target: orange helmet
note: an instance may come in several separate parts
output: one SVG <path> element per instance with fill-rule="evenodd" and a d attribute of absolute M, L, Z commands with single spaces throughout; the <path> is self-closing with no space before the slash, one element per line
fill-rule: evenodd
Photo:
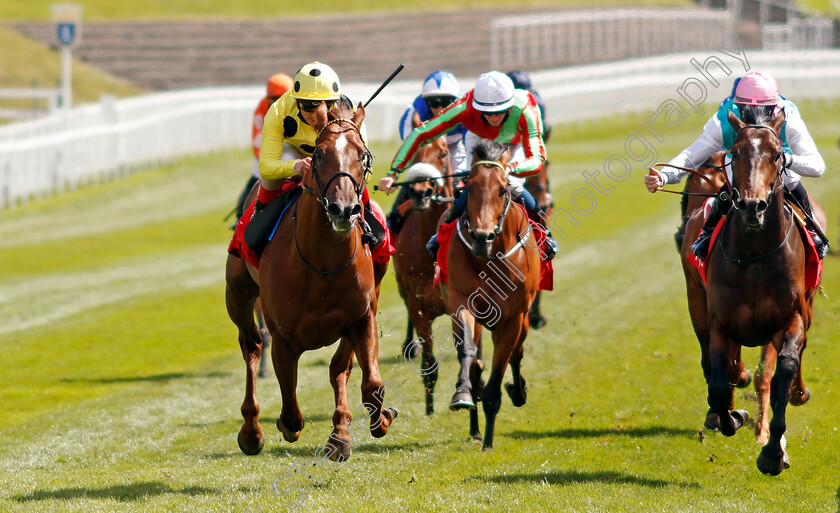
<path fill-rule="evenodd" d="M 293 79 L 289 76 L 283 73 L 278 73 L 269 78 L 267 85 L 267 96 L 274 96 L 278 97 L 283 95 L 293 87 Z"/>

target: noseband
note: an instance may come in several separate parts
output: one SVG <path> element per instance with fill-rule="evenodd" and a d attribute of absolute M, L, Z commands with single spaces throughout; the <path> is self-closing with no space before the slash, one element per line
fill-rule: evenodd
<path fill-rule="evenodd" d="M 777 190 L 782 186 L 780 183 L 782 175 L 785 169 L 785 162 L 784 151 L 781 151 L 782 156 L 773 185 L 766 195 L 765 203 L 769 204 Z M 777 132 L 772 127 L 765 125 L 746 125 L 739 130 L 736 134 L 736 140 L 744 130 L 749 128 L 762 129 L 766 129 L 771 131 L 781 143 L 781 138 Z M 732 206 L 741 213 L 743 206 L 739 208 L 737 200 L 741 197 L 740 192 L 736 186 L 729 184 L 732 192 L 731 197 L 733 202 Z M 729 163 L 730 171 L 734 179 L 734 171 L 731 159 Z M 729 153 L 731 156 L 731 149 Z"/>
<path fill-rule="evenodd" d="M 367 183 L 368 178 L 372 173 L 372 154 L 365 143 L 365 152 L 362 158 L 362 163 L 364 171 L 361 183 L 357 181 L 353 175 L 346 171 L 338 171 L 329 178 L 325 184 L 322 180 L 314 161 L 312 165 L 311 172 L 316 182 L 317 191 L 305 185 L 303 187 L 305 191 L 316 196 L 326 212 L 329 206 L 329 201 L 326 197 L 327 188 L 333 181 L 342 177 L 346 177 L 351 180 L 359 202 L 361 203 L 364 189 Z M 333 124 L 344 122 L 348 124 L 361 136 L 360 128 L 351 120 L 343 118 L 336 118 L 326 123 L 319 133 L 316 142 L 320 140 L 326 128 Z"/>

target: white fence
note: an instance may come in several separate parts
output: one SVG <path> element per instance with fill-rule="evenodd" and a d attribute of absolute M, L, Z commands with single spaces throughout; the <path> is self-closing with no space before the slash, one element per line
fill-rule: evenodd
<path fill-rule="evenodd" d="M 491 64 L 496 69 L 526 68 L 547 68 L 573 64 L 608 61 L 657 55 L 662 55 L 700 49 L 713 49 L 720 45 L 733 46 L 734 30 L 731 16 L 726 12 L 692 9 L 615 9 L 609 9 L 509 17 L 494 19 L 491 28 Z"/>
<path fill-rule="evenodd" d="M 38 120 L 0 127 L 0 208 L 104 178 L 108 178 L 192 154 L 249 146 L 251 115 L 264 90 L 259 86 L 197 89 L 156 94 L 121 100 L 107 99 Z M 705 84 L 702 101 L 716 102 L 728 95 L 734 77 L 743 75 L 745 68 L 767 70 L 778 79 L 783 92 L 795 99 L 832 98 L 840 96 L 840 51 L 780 52 L 747 52 L 746 63 L 720 50 L 715 50 L 534 72 L 530 76 L 546 103 L 548 122 L 554 124 L 632 111 L 654 109 L 670 98 L 683 103 L 701 96 L 698 84 Z M 398 81 L 388 86 L 367 109 L 366 124 L 370 140 L 392 140 L 397 138 L 397 124 L 402 112 L 420 90 L 420 81 Z M 357 102 L 366 100 L 379 84 L 344 83 L 344 91 Z M 469 88 L 475 77 L 460 77 L 462 87 Z M 718 85 L 703 76 L 702 67 Z M 680 97 L 679 91 L 687 92 L 689 98 Z"/>
<path fill-rule="evenodd" d="M 58 106 L 60 94 L 59 90 L 55 89 L 21 88 L 9 88 L 5 89 L 0 89 L 0 100 L 32 100 L 39 105 L 29 109 L 19 108 L 0 108 L 0 118 L 7 119 L 12 119 L 33 118 L 47 113 L 51 113 L 55 112 Z"/>

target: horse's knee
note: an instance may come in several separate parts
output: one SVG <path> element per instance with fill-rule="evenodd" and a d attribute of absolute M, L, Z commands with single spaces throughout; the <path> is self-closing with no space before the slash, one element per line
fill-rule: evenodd
<path fill-rule="evenodd" d="M 797 355 L 781 353 L 778 357 L 776 367 L 776 374 L 781 379 L 792 379 L 796 374 L 798 372 L 800 360 Z"/>

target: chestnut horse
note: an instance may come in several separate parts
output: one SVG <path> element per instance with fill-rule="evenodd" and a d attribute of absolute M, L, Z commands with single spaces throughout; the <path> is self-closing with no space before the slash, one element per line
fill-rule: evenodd
<path fill-rule="evenodd" d="M 516 408 L 524 405 L 527 397 L 526 383 L 520 372 L 524 341 L 529 327 L 528 313 L 537 292 L 540 275 L 540 255 L 536 238 L 524 209 L 512 204 L 505 167 L 510 156 L 506 146 L 490 141 L 482 141 L 475 147 L 472 168 L 465 182 L 468 195 L 467 208 L 456 224 L 457 235 L 452 236 L 448 253 L 449 283 L 441 286 L 445 304 L 452 319 L 453 335 L 457 344 L 460 372 L 450 409 L 470 408 L 470 432 L 474 439 L 481 440 L 475 403 L 481 398 L 486 424 L 483 449 L 492 449 L 495 420 L 501 404 L 501 385 L 509 362 L 513 373 L 513 383 L 506 384 L 506 390 Z M 472 328 L 476 322 L 491 330 L 494 347 L 490 379 L 482 390 L 476 340 Z"/>
<path fill-rule="evenodd" d="M 352 417 L 346 396 L 346 388 L 355 353 L 362 371 L 362 399 L 370 414 L 370 431 L 375 438 L 384 436 L 397 411 L 383 408 L 384 392 L 378 368 L 378 335 L 375 316 L 377 308 L 379 284 L 386 265 L 375 268 L 368 247 L 362 243 L 362 232 L 358 220 L 363 209 L 361 199 L 370 168 L 371 157 L 358 129 L 364 118 L 364 109 L 360 104 L 356 111 L 340 102 L 328 112 L 322 110 L 314 129 L 318 133 L 310 170 L 301 181 L 305 192 L 281 222 L 262 254 L 258 273 L 241 258 L 228 256 L 226 302 L 229 315 L 239 330 L 239 341 L 246 364 L 246 393 L 241 409 L 245 421 L 238 435 L 239 446 L 245 454 L 258 454 L 264 445 L 264 435 L 258 420 L 259 408 L 256 396 L 256 368 L 262 349 L 260 336 L 254 322 L 253 307 L 258 295 L 261 299 L 265 320 L 272 338 L 272 362 L 281 389 L 282 410 L 276 424 L 286 440 L 292 443 L 299 438 L 304 422 L 296 395 L 298 361 L 302 353 L 340 342 L 330 364 L 330 378 L 335 394 L 334 428 L 324 450 L 332 460 L 346 460 L 351 454 L 349 426 Z"/>
<path fill-rule="evenodd" d="M 711 413 L 716 414 L 720 432 L 730 437 L 744 424 L 746 412 L 732 409 L 732 382 L 737 380 L 735 361 L 739 361 L 741 346 L 754 347 L 764 346 L 761 356 L 768 361 L 775 360 L 775 372 L 771 380 L 769 371 L 757 379 L 756 387 L 761 396 L 760 381 L 770 379 L 769 400 L 773 417 L 769 424 L 769 437 L 757 460 L 759 471 L 775 476 L 790 465 L 784 446 L 785 416 L 787 404 L 801 405 L 810 398 L 801 376 L 801 361 L 812 316 L 814 297 L 817 287 L 805 288 L 805 243 L 798 234 L 794 215 L 783 199 L 783 151 L 779 131 L 786 119 L 781 112 L 774 120 L 758 118 L 756 125 L 747 125 L 733 114 L 729 114 L 729 122 L 738 134 L 729 153 L 732 158 L 731 193 L 734 207 L 718 240 L 706 259 L 707 283 L 705 290 L 687 280 L 690 312 L 703 352 L 702 362 L 708 385 L 708 401 Z M 689 256 L 691 240 L 699 231 L 703 219 L 695 215 L 688 223 L 682 254 L 684 261 Z"/>
<path fill-rule="evenodd" d="M 439 200 L 440 195 L 445 193 L 446 185 L 442 178 L 407 185 L 412 209 L 406 213 L 403 227 L 395 242 L 394 269 L 399 292 L 405 303 L 408 315 L 407 334 L 403 347 L 404 357 L 408 360 L 417 357 L 416 344 L 422 344 L 422 365 L 420 369 L 425 388 L 426 415 L 434 413 L 433 396 L 438 374 L 438 364 L 433 353 L 432 324 L 434 319 L 446 313 L 439 287 L 434 284 L 435 262 L 426 250 L 426 243 L 437 230 L 438 221 L 447 209 L 446 203 Z M 421 147 L 404 176 L 408 182 L 418 178 L 448 175 L 449 150 L 445 138 L 440 137 Z M 412 339 L 415 328 L 419 339 Z"/>
<path fill-rule="evenodd" d="M 532 195 L 539 206 L 546 214 L 550 219 L 551 211 L 554 205 L 553 200 L 551 195 L 548 174 L 549 161 L 546 159 L 543 163 L 539 172 L 535 175 L 528 177 L 525 182 L 525 187 Z M 546 319 L 541 315 L 540 304 L 542 291 L 538 291 L 534 302 L 529 312 L 530 326 L 533 329 L 539 329 L 546 325 Z M 547 142 L 547 138 L 544 133 L 544 141 Z"/>

